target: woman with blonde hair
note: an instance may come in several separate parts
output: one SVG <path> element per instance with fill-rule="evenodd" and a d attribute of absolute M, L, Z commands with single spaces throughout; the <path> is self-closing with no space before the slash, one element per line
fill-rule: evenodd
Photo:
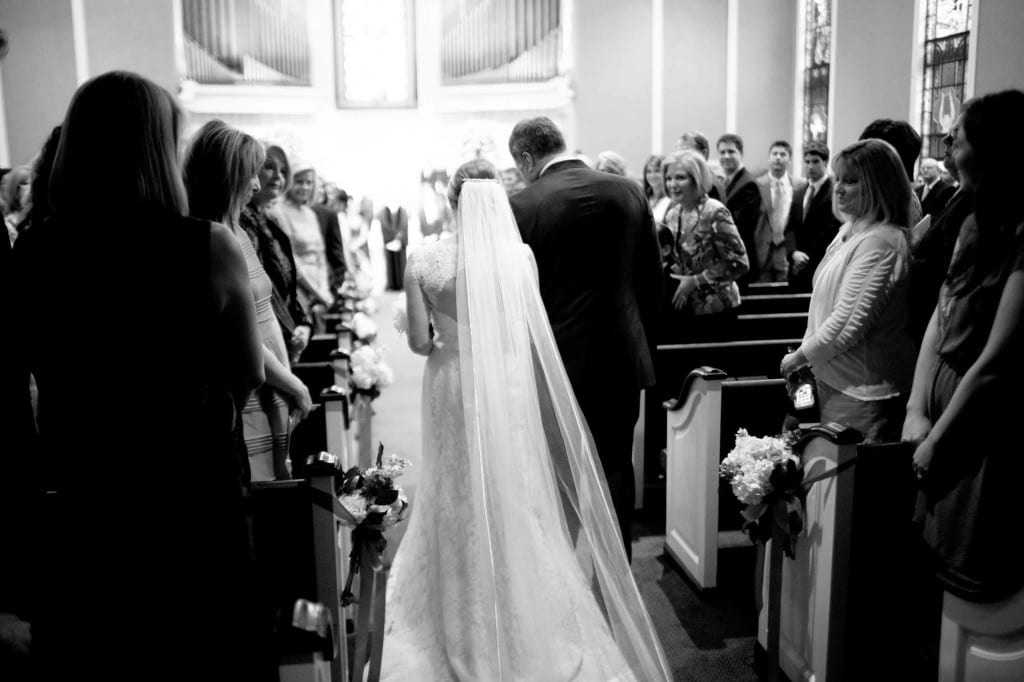
<path fill-rule="evenodd" d="M 334 296 L 330 286 L 330 273 L 325 243 L 317 215 L 311 207 L 316 181 L 316 173 L 312 165 L 300 159 L 292 158 L 291 181 L 283 202 L 276 208 L 276 215 L 280 217 L 279 224 L 290 239 L 297 268 L 298 296 L 307 315 L 315 324 L 315 331 L 322 334 L 325 330 L 324 315 L 334 302 Z"/>
<path fill-rule="evenodd" d="M 661 162 L 666 192 L 673 203 L 666 213 L 665 224 L 671 234 L 672 244 L 670 272 L 672 293 L 664 313 L 667 332 L 672 338 L 726 338 L 740 302 L 740 294 L 737 281 L 749 268 L 748 256 L 729 210 L 720 202 L 709 197 L 708 193 L 713 186 L 713 176 L 703 157 L 693 149 L 672 152 Z"/>
<path fill-rule="evenodd" d="M 302 420 L 313 407 L 308 389 L 290 370 L 286 344 L 271 303 L 273 286 L 259 260 L 254 245 L 238 223 L 240 211 L 260 185 L 257 176 L 265 159 L 264 150 L 254 138 L 218 120 L 207 122 L 194 136 L 185 152 L 183 172 L 193 216 L 221 222 L 230 229 L 244 254 L 256 311 L 266 383 L 250 397 L 242 409 L 243 434 L 248 454 L 252 480 L 289 479 L 288 452 L 292 418 Z"/>
<path fill-rule="evenodd" d="M 913 343 L 906 328 L 908 305 L 910 184 L 895 148 L 883 140 L 867 139 L 848 146 L 832 161 L 835 178 L 833 210 L 843 223 L 814 273 L 807 329 L 799 349 L 784 356 L 779 369 L 784 377 L 806 364 L 813 369 L 818 390 L 821 421 L 841 423 L 859 430 L 868 442 L 887 442 L 899 439 L 904 414 L 906 397 L 911 385 L 915 355 Z"/>

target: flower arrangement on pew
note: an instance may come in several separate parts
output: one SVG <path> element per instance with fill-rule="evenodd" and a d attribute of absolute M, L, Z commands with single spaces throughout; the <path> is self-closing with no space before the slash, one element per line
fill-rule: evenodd
<path fill-rule="evenodd" d="M 412 463 L 393 454 L 385 458 L 383 444 L 379 444 L 375 466 L 368 468 L 352 467 L 341 476 L 336 484 L 336 493 L 340 503 L 351 515 L 351 519 L 345 519 L 352 528 L 353 547 L 350 556 L 350 567 L 342 597 L 342 604 L 346 606 L 356 601 L 351 589 L 354 574 L 358 572 L 360 561 L 364 551 L 369 551 L 374 554 L 373 561 L 379 563 L 387 544 L 384 532 L 406 518 L 409 508 L 409 502 L 401 487 L 396 481 Z"/>
<path fill-rule="evenodd" d="M 773 524 L 778 524 L 783 541 L 782 548 L 787 556 L 794 558 L 797 538 L 804 530 L 804 501 L 806 493 L 803 484 L 804 475 L 800 459 L 793 451 L 793 446 L 800 437 L 799 430 L 788 431 L 780 436 L 754 437 L 742 428 L 737 431 L 734 448 L 720 464 L 720 475 L 729 482 L 735 496 L 745 507 L 742 513 L 746 521 L 744 528 L 753 542 L 765 543 L 772 538 Z"/>
<path fill-rule="evenodd" d="M 378 328 L 377 324 L 370 316 L 363 312 L 356 312 L 353 317 L 351 324 L 354 340 L 361 345 L 366 345 L 374 342 L 378 333 Z"/>
<path fill-rule="evenodd" d="M 372 280 L 369 273 L 361 270 L 352 274 L 350 278 L 346 279 L 339 289 L 339 294 L 352 302 L 355 311 L 373 315 L 377 309 L 376 302 L 372 296 Z"/>
<path fill-rule="evenodd" d="M 357 346 L 350 354 L 350 388 L 353 394 L 357 399 L 361 397 L 366 398 L 371 401 L 380 395 L 380 389 L 388 386 L 394 381 L 394 375 L 392 369 L 383 359 L 381 351 L 370 343 Z"/>

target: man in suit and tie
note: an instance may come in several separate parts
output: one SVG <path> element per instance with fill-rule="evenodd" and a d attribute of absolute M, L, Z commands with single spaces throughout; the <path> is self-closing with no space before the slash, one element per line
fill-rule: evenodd
<path fill-rule="evenodd" d="M 920 174 L 925 184 L 915 190 L 920 201 L 923 215 L 931 215 L 933 220 L 940 214 L 956 190 L 952 184 L 944 180 L 941 175 L 938 161 L 932 158 L 924 158 L 920 164 Z"/>
<path fill-rule="evenodd" d="M 622 533 L 627 555 L 631 555 L 631 525 L 635 496 L 632 450 L 633 430 L 639 414 L 640 390 L 654 385 L 653 347 L 662 286 L 660 250 L 651 213 L 640 184 L 628 178 L 593 170 L 575 156 L 567 153 L 563 134 L 548 117 L 520 120 L 512 131 L 508 148 L 528 187 L 509 198 L 523 241 L 532 248 L 538 265 L 540 291 L 569 380 L 593 436 Z"/>
<path fill-rule="evenodd" d="M 763 209 L 755 233 L 755 252 L 752 259 L 748 252 L 748 260 L 756 259 L 760 282 L 786 282 L 788 273 L 788 255 L 786 245 L 785 231 L 790 217 L 795 194 L 803 190 L 807 183 L 802 178 L 794 178 L 789 174 L 792 151 L 792 147 L 787 141 L 779 140 L 770 144 L 769 171 L 756 179 L 762 198 Z"/>
<path fill-rule="evenodd" d="M 836 235 L 841 223 L 832 211 L 832 181 L 828 174 L 829 149 L 823 142 L 809 141 L 804 148 L 804 173 L 808 183 L 794 193 L 785 235 L 787 251 L 790 263 L 788 280 L 795 291 L 811 292 L 813 274 L 824 255 L 825 251 Z"/>
<path fill-rule="evenodd" d="M 729 210 L 746 249 L 750 268 L 740 282 L 758 281 L 760 274 L 757 266 L 755 238 L 755 233 L 763 208 L 762 196 L 754 177 L 743 165 L 743 140 L 739 135 L 728 133 L 721 136 L 716 143 L 720 163 L 727 176 L 725 191 L 725 205 Z"/>

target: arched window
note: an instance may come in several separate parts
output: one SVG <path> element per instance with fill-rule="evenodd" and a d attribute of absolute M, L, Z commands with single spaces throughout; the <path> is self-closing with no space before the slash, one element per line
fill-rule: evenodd
<path fill-rule="evenodd" d="M 925 0 L 925 14 L 921 132 L 923 139 L 923 155 L 934 158 L 941 158 L 943 154 L 942 138 L 952 125 L 964 99 L 968 56 L 971 0 Z"/>
<path fill-rule="evenodd" d="M 830 76 L 832 0 L 806 0 L 805 5 L 803 109 L 803 141 L 813 140 L 827 143 L 829 121 L 829 96 Z"/>

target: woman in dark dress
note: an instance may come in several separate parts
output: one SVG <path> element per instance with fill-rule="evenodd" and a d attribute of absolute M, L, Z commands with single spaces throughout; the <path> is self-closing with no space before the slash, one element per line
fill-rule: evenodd
<path fill-rule="evenodd" d="M 963 185 L 975 193 L 975 212 L 962 227 L 953 258 L 919 354 L 902 440 L 918 443 L 913 463 L 922 487 L 918 509 L 925 539 L 939 563 L 939 579 L 945 589 L 970 601 L 994 601 L 1008 597 L 1024 587 L 1024 561 L 1020 552 L 1007 551 L 1019 532 L 1018 510 L 1019 484 L 1024 476 L 1021 442 L 1019 393 L 1024 381 L 1024 361 L 1019 350 L 1024 346 L 1024 205 L 1018 197 L 1023 177 L 1018 160 L 1024 157 L 1024 139 L 1019 130 L 1024 115 L 1024 92 L 1007 90 L 967 103 L 952 151 Z"/>
<path fill-rule="evenodd" d="M 25 516 L 38 515 L 47 551 L 23 559 L 34 563 L 38 592 L 32 614 L 32 655 L 43 679 L 190 679 L 197 674 L 214 679 L 274 679 L 277 670 L 268 656 L 271 627 L 253 601 L 253 569 L 243 499 L 243 466 L 233 446 L 235 409 L 264 378 L 254 308 L 242 252 L 228 230 L 214 223 L 184 218 L 188 208 L 177 159 L 181 116 L 170 93 L 134 73 L 110 72 L 82 84 L 69 105 L 50 181 L 52 217 L 23 234 L 13 253 L 12 281 L 21 283 L 6 312 L 5 328 L 19 330 L 16 350 L 2 360 L 18 364 L 2 373 L 18 382 L 34 374 L 38 387 L 38 449 L 43 472 L 39 481 L 25 481 L 52 490 L 45 513 L 26 508 Z M 101 212 L 94 209 L 97 197 L 113 197 Z"/>

